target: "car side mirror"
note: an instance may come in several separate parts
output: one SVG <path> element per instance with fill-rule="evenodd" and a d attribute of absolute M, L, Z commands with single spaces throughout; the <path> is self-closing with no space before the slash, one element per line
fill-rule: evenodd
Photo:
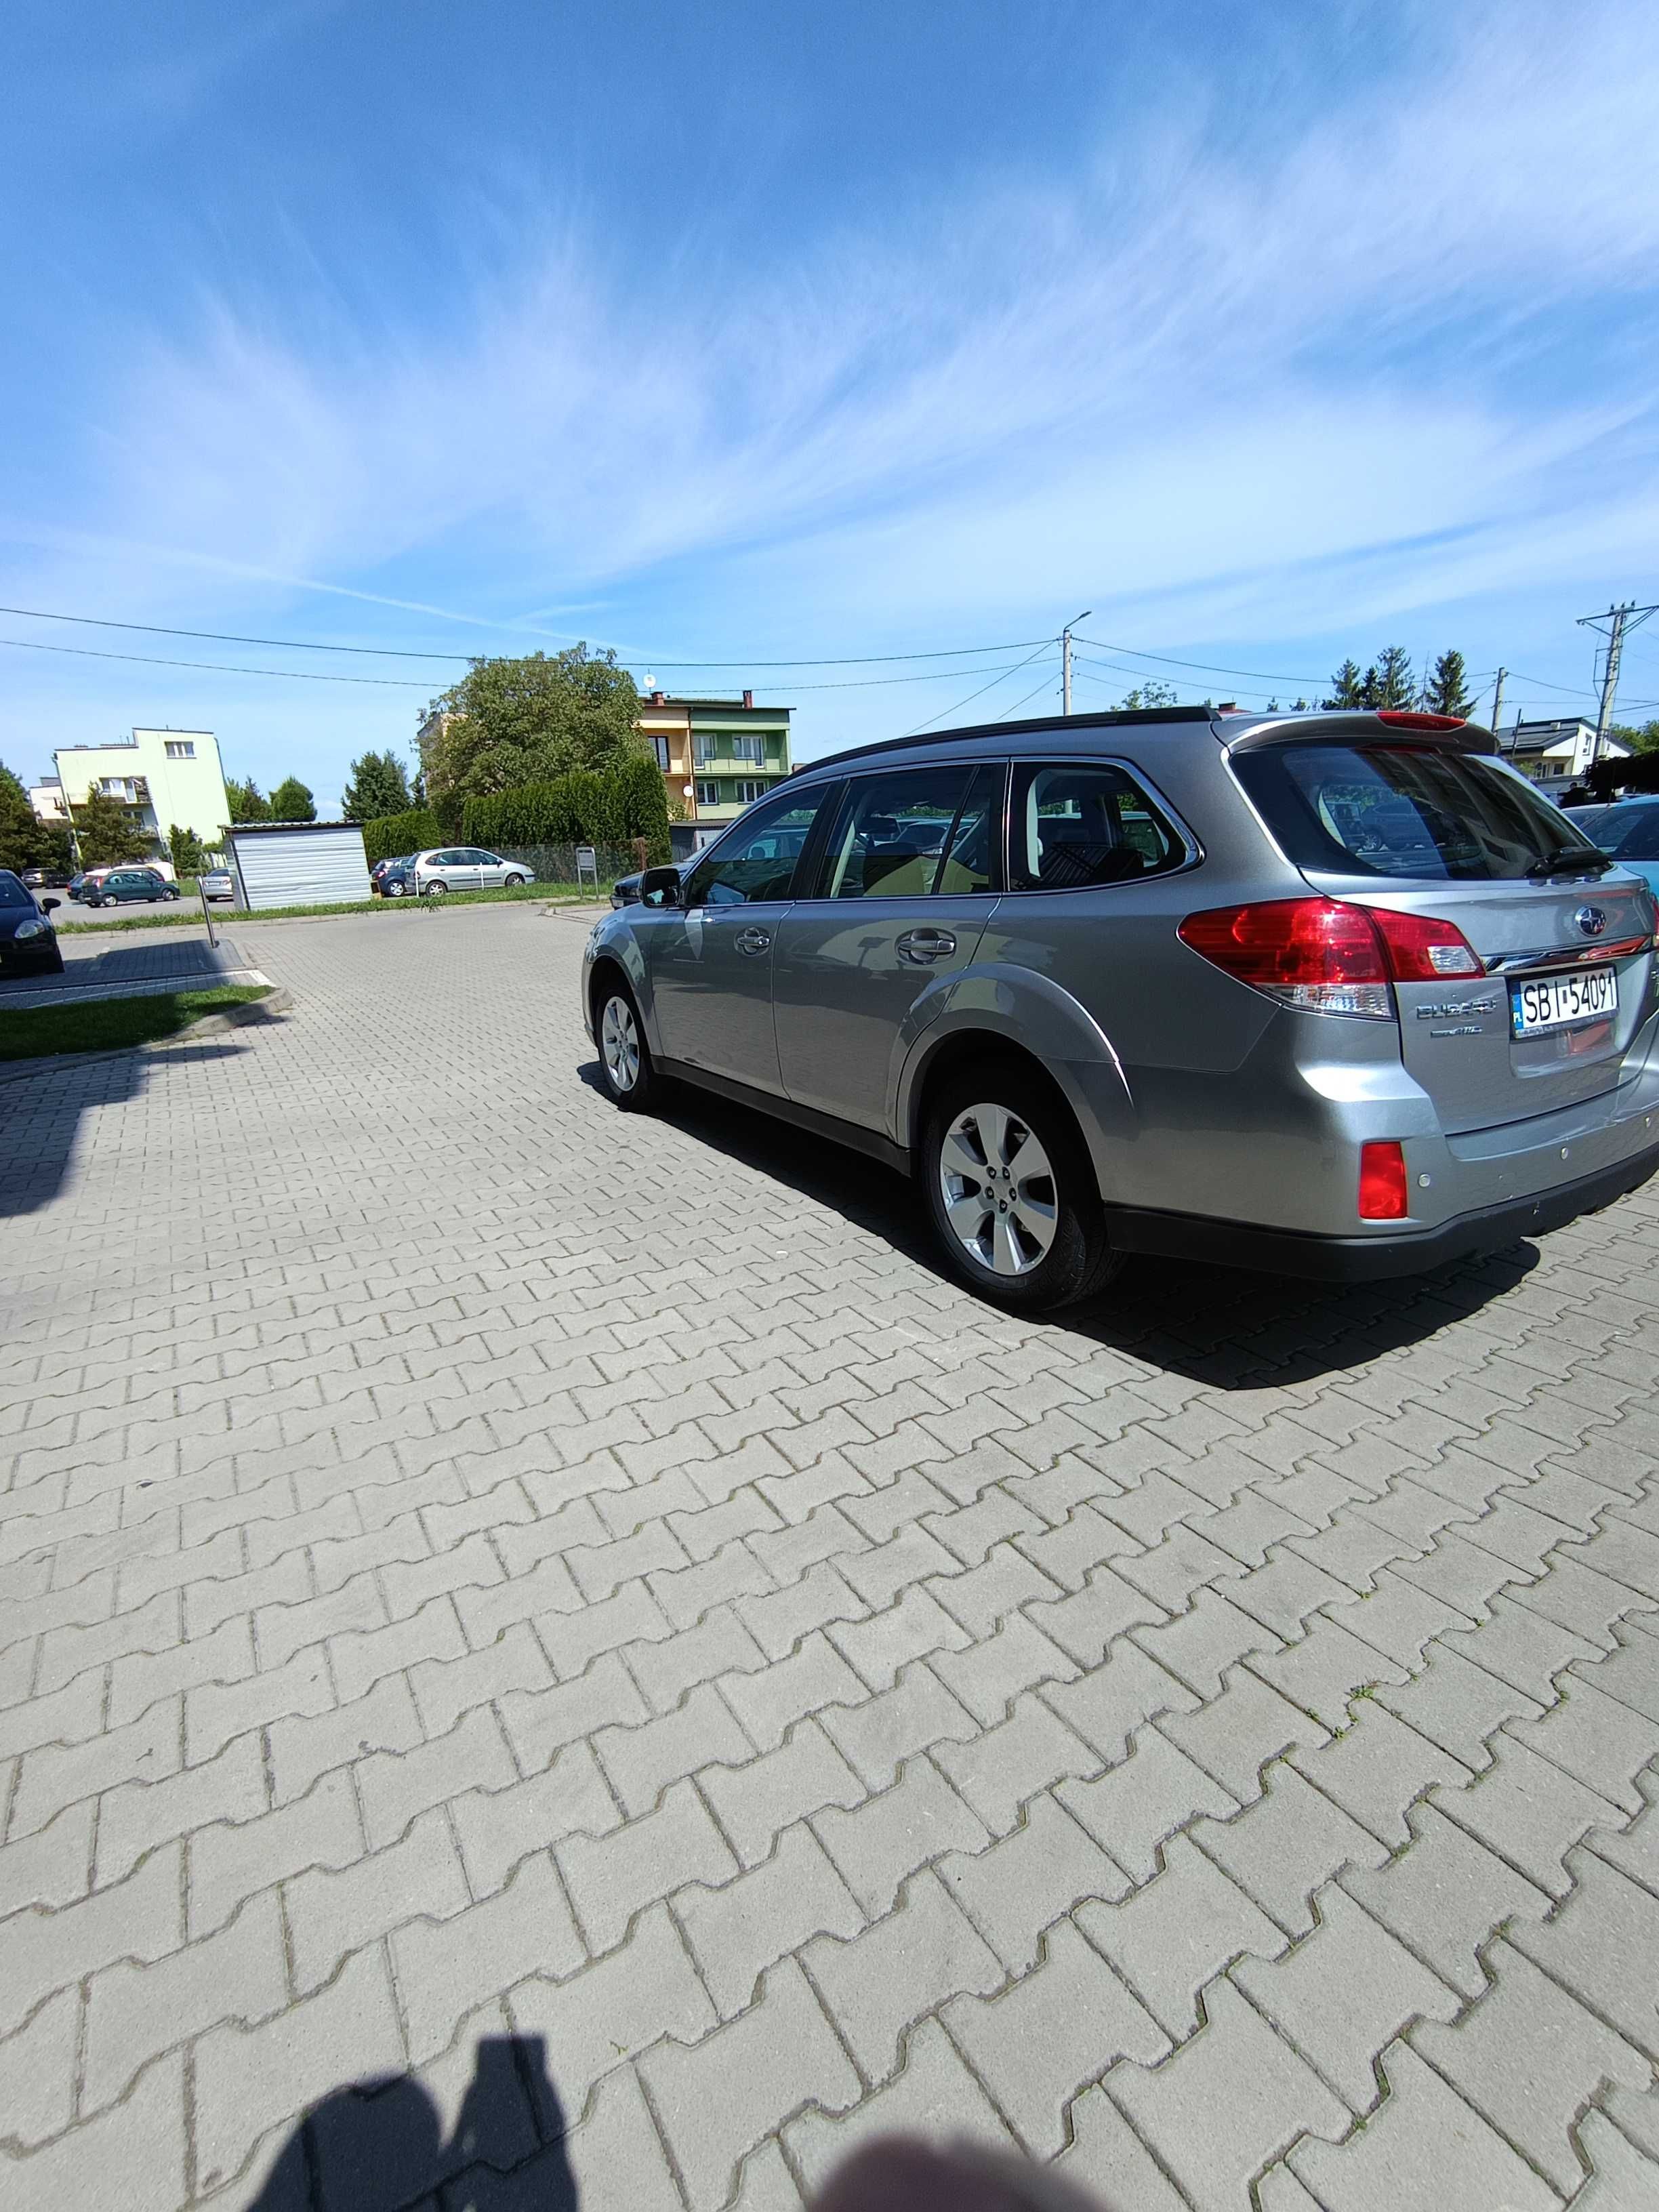
<path fill-rule="evenodd" d="M 678 870 L 672 866 L 663 866 L 646 869 L 641 877 L 640 903 L 658 908 L 678 907 L 681 904 L 681 882 Z"/>
<path fill-rule="evenodd" d="M 41 911 L 46 914 L 50 914 L 59 907 L 60 902 L 54 898 L 46 897 L 42 899 L 40 902 Z"/>

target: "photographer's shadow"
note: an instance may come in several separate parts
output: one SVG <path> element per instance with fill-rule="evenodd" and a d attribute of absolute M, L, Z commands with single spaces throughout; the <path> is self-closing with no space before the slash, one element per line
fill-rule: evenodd
<path fill-rule="evenodd" d="M 477 2047 L 473 2073 L 452 2132 L 446 2141 L 438 2109 L 426 2087 L 408 2075 L 345 2086 L 311 2108 L 289 2138 L 247 2212 L 398 2212 L 419 2206 L 421 2212 L 576 2212 L 579 2196 L 565 2147 L 565 2116 L 547 2069 L 542 2037 L 482 2038 Z"/>

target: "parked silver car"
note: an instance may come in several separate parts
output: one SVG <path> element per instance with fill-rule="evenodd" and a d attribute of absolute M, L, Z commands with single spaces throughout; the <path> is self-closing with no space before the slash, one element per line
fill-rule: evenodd
<path fill-rule="evenodd" d="M 483 848 L 464 846 L 426 849 L 412 856 L 407 866 L 408 879 L 422 896 L 437 896 L 452 891 L 518 887 L 535 880 L 532 869 Z"/>
<path fill-rule="evenodd" d="M 1659 993 L 1654 896 L 1498 758 L 1486 731 L 1446 717 L 1407 713 L 1257 714 L 1178 708 L 991 726 L 876 745 L 815 765 L 744 815 L 689 872 L 647 871 L 639 902 L 597 923 L 583 963 L 583 1008 L 611 1098 L 638 1109 L 675 1078 L 750 1103 L 917 1176 L 947 1264 L 972 1286 L 1012 1306 L 1047 1308 L 1098 1287 L 1129 1253 L 1158 1253 L 1346 1280 L 1409 1273 L 1557 1226 L 1643 1183 L 1659 1166 Z"/>

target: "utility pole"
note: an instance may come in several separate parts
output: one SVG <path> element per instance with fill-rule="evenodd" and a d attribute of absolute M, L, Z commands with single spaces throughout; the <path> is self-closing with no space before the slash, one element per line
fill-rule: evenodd
<path fill-rule="evenodd" d="M 1066 626 L 1062 633 L 1062 713 L 1068 717 L 1072 712 L 1073 671 L 1073 632 L 1077 623 L 1088 617 L 1092 610 L 1085 610 Z"/>
<path fill-rule="evenodd" d="M 1590 756 L 1591 768 L 1599 761 L 1610 724 L 1615 696 L 1624 639 L 1628 630 L 1637 628 L 1659 610 L 1659 605 L 1637 607 L 1633 602 L 1613 605 L 1603 614 L 1579 618 L 1579 624 L 1601 631 L 1605 623 L 1607 626 L 1601 697 L 1597 724 Z"/>
<path fill-rule="evenodd" d="M 1499 732 L 1504 689 L 1508 672 L 1506 668 L 1500 666 L 1496 674 L 1492 727 L 1493 734 L 1501 751 L 1501 736 Z"/>

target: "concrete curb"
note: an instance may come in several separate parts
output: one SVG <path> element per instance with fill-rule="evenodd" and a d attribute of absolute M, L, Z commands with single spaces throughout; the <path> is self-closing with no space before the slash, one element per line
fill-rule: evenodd
<path fill-rule="evenodd" d="M 279 986 L 259 1000 L 203 1016 L 172 1036 L 127 1047 L 91 1052 L 53 1054 L 0 1066 L 0 1085 L 51 1073 L 63 1067 L 79 1068 L 101 1062 L 161 1053 L 225 1033 L 240 1026 L 257 1025 L 290 1010 L 294 1002 L 289 990 Z"/>

